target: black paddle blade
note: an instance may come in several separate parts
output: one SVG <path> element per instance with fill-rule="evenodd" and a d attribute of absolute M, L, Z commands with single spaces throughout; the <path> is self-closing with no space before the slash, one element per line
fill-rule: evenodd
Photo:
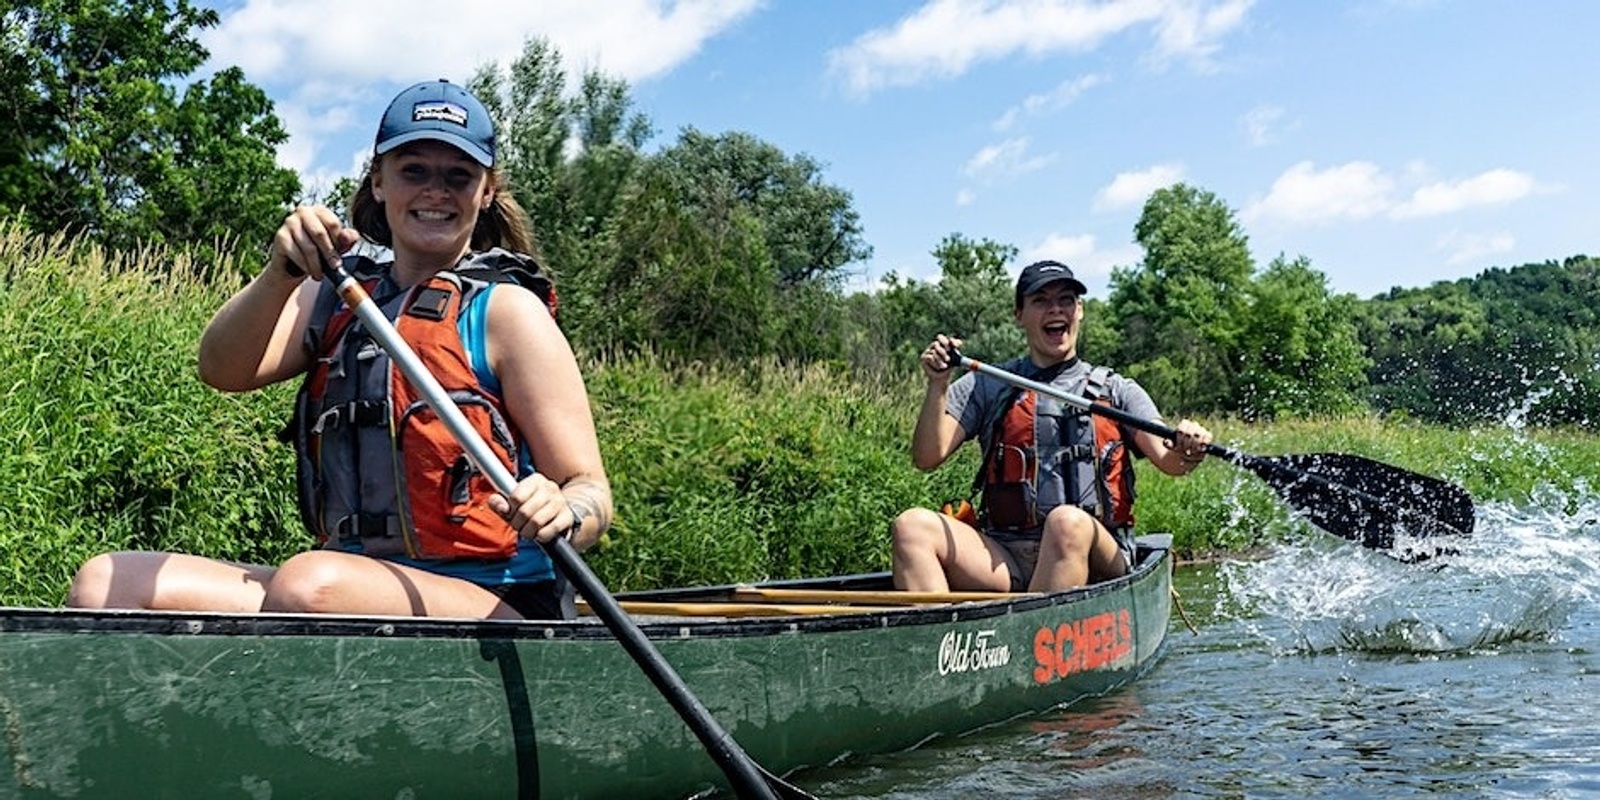
<path fill-rule="evenodd" d="M 1355 455 L 1322 453 L 1275 456 L 1243 456 L 1238 462 L 1271 485 L 1285 501 L 1317 527 L 1370 548 L 1384 550 L 1393 547 L 1397 533 L 1414 538 L 1469 534 L 1475 526 L 1475 508 L 1469 495 L 1459 486 Z"/>

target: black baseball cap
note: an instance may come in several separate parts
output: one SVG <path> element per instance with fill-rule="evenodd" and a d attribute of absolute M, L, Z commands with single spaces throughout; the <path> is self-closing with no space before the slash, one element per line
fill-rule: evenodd
<path fill-rule="evenodd" d="M 1065 282 L 1080 298 L 1088 293 L 1086 286 L 1075 277 L 1071 269 L 1063 263 L 1052 260 L 1041 260 L 1033 263 L 1024 268 L 1016 284 L 1015 306 L 1020 309 L 1025 298 L 1040 291 L 1049 284 L 1060 281 Z"/>

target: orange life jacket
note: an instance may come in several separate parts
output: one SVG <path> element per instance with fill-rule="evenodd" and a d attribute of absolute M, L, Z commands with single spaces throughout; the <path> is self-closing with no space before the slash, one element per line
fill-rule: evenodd
<path fill-rule="evenodd" d="M 1031 531 L 1040 527 L 1051 510 L 1062 504 L 1078 505 L 1098 518 L 1113 532 L 1133 527 L 1134 473 L 1131 450 L 1117 421 L 1052 399 L 1041 414 L 1040 398 L 1031 390 L 1020 389 L 1002 396 L 999 413 L 974 486 L 982 492 L 981 519 L 988 529 L 1010 531 Z M 1093 402 L 1109 405 L 1110 370 L 1090 367 L 1085 384 L 1078 391 Z"/>
<path fill-rule="evenodd" d="M 297 397 L 295 418 L 290 427 L 298 455 L 298 493 L 303 520 L 324 546 L 421 559 L 508 558 L 517 552 L 517 534 L 486 502 L 497 491 L 382 348 L 350 309 L 319 297 L 306 338 L 314 358 Z M 505 467 L 517 475 L 523 439 L 507 416 L 501 398 L 481 386 L 458 328 L 462 309 L 499 277 L 467 262 L 389 297 L 379 297 L 383 268 L 364 258 L 346 258 L 346 269 L 359 278 L 409 345 Z"/>

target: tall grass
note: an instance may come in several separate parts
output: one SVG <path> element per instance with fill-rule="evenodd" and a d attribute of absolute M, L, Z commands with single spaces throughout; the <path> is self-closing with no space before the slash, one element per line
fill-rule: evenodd
<path fill-rule="evenodd" d="M 203 284 L 183 257 L 158 249 L 121 257 L 77 242 L 31 237 L 9 227 L 0 231 L 0 431 L 7 443 L 0 452 L 0 596 L 8 604 L 57 604 L 76 565 L 93 553 L 116 548 L 178 549 L 243 560 L 273 560 L 304 546 L 306 539 L 290 524 L 296 512 L 281 496 L 292 461 L 271 439 L 287 402 L 284 392 L 228 397 L 202 386 L 194 372 L 197 333 L 232 287 Z"/>
<path fill-rule="evenodd" d="M 292 384 L 236 396 L 203 387 L 193 372 L 198 338 L 208 318 L 243 280 L 233 263 L 196 268 L 181 254 L 158 249 L 121 256 L 71 241 L 0 227 L 0 429 L 7 446 L 0 448 L 0 605 L 57 605 L 76 566 L 93 553 L 124 548 L 174 550 L 272 564 L 310 545 L 294 506 L 291 450 L 274 438 L 287 416 Z M 976 463 L 975 447 L 933 474 L 910 467 L 907 441 L 922 389 L 914 367 L 900 377 L 867 381 L 824 366 L 673 364 L 648 356 L 586 356 L 584 368 L 619 512 L 613 529 L 589 560 L 613 590 L 818 575 L 888 568 L 888 524 L 899 510 L 967 494 Z M 1586 495 L 1600 452 L 1600 440 L 1585 431 L 1528 431 L 1513 427 L 1462 430 L 1359 418 L 1264 425 L 1208 420 L 1221 441 L 1255 454 L 1332 451 L 1356 453 L 1461 483 L 1480 499 L 1523 503 Z M 1257 479 L 1222 462 L 1209 463 L 1184 480 L 1161 476 L 1140 462 L 1140 527 L 1174 532 L 1180 550 L 1193 554 L 1236 550 L 1303 532 Z"/>

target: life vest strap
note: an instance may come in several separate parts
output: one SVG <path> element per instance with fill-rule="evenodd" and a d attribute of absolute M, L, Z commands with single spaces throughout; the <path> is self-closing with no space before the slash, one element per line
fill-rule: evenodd
<path fill-rule="evenodd" d="M 390 514 L 376 514 L 360 513 L 340 518 L 335 529 L 337 537 L 341 540 L 350 540 L 397 537 L 401 535 L 398 516 Z"/>
<path fill-rule="evenodd" d="M 330 428 L 336 428 L 344 426 L 365 427 L 387 426 L 389 417 L 387 402 L 374 400 L 354 400 L 325 408 L 318 416 L 311 433 L 320 435 Z"/>

